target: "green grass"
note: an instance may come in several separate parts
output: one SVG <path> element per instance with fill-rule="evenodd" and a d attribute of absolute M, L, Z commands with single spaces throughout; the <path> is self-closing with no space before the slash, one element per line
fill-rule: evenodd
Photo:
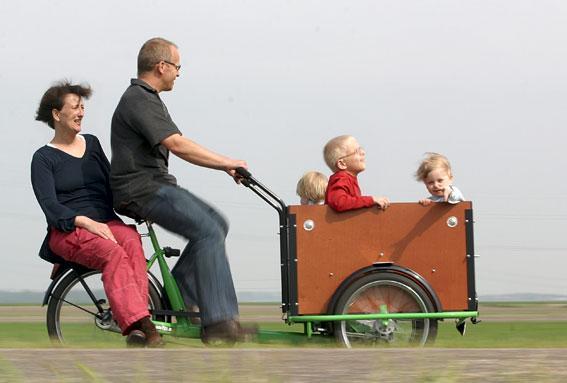
<path fill-rule="evenodd" d="M 563 301 L 504 301 L 492 301 L 488 302 L 481 302 L 480 305 L 481 308 L 494 307 L 517 307 L 532 306 L 530 307 L 538 306 L 553 305 L 567 307 L 567 302 Z"/>
<path fill-rule="evenodd" d="M 51 347 L 51 343 L 47 335 L 46 325 L 43 323 L 11 323 L 0 323 L 0 348 L 38 348 Z"/>
<path fill-rule="evenodd" d="M 518 322 L 482 322 L 476 325 L 468 323 L 466 335 L 461 337 L 450 321 L 439 324 L 439 331 L 437 340 L 432 347 L 455 348 L 560 348 L 567 347 L 567 322 L 536 322 L 532 321 Z M 54 347 L 48 338 L 45 323 L 0 323 L 0 348 L 43 348 Z M 73 346 L 87 348 L 124 348 L 124 342 L 121 336 L 113 333 L 110 339 L 103 332 L 103 337 L 92 336 L 102 332 L 92 332 L 90 325 L 86 331 L 84 326 L 78 325 L 71 331 L 76 342 Z M 266 344 L 248 343 L 244 347 L 270 347 L 279 346 L 283 347 L 296 346 L 319 347 L 333 344 L 328 342 L 321 343 L 316 337 L 310 340 L 302 336 L 293 336 L 298 342 L 274 342 Z M 169 347 L 203 347 L 198 339 L 185 339 L 165 337 Z M 302 326 L 298 325 L 290 327 L 283 323 L 263 323 L 259 326 L 264 330 L 302 332 Z"/>
<path fill-rule="evenodd" d="M 464 336 L 461 336 L 450 321 L 439 324 L 439 332 L 434 347 L 458 348 L 562 348 L 567 347 L 567 321 L 540 321 L 502 322 L 482 322 L 475 325 L 467 322 L 467 330 Z"/>

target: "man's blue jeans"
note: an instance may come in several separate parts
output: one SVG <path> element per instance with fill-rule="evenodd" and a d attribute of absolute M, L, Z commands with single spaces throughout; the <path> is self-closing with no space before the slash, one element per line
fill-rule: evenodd
<path fill-rule="evenodd" d="M 205 326 L 218 322 L 236 318 L 238 314 L 238 305 L 225 247 L 225 239 L 228 232 L 228 224 L 225 218 L 215 209 L 185 189 L 170 185 L 163 185 L 158 191 L 150 202 L 138 208 L 136 213 L 145 219 L 154 222 L 160 226 L 189 240 L 178 261 L 172 269 L 172 273 L 178 284 L 186 304 L 198 304 L 201 314 L 201 323 Z"/>

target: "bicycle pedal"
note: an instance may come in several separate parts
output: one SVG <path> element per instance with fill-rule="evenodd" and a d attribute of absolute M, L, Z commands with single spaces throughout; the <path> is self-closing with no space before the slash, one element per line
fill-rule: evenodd
<path fill-rule="evenodd" d="M 169 247 L 165 247 L 163 248 L 164 256 L 168 258 L 173 257 L 179 257 L 181 252 L 180 249 L 176 249 Z"/>

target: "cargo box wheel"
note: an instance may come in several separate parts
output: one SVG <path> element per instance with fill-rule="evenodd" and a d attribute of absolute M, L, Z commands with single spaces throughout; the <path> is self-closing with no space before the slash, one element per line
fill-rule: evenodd
<path fill-rule="evenodd" d="M 347 287 L 337 301 L 334 312 L 336 315 L 345 314 L 398 313 L 423 313 L 435 311 L 433 304 L 425 291 L 414 281 L 402 275 L 389 272 L 378 272 L 362 276 Z M 437 321 L 432 319 L 385 319 L 375 320 L 352 320 L 335 322 L 334 331 L 336 339 L 347 347 L 386 347 L 390 346 L 395 347 L 420 346 L 435 339 L 437 332 Z"/>

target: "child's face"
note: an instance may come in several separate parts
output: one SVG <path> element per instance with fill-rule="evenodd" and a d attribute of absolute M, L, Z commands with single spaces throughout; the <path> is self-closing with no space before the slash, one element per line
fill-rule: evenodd
<path fill-rule="evenodd" d="M 340 158 L 337 163 L 337 167 L 341 170 L 345 170 L 351 174 L 356 175 L 361 172 L 365 170 L 365 152 L 363 148 L 359 145 L 356 139 L 350 138 L 346 143 L 346 152 L 344 156 Z"/>
<path fill-rule="evenodd" d="M 444 196 L 445 189 L 449 187 L 452 183 L 453 177 L 449 174 L 447 170 L 443 168 L 436 168 L 430 172 L 424 180 L 425 185 L 430 194 L 434 196 Z"/>

